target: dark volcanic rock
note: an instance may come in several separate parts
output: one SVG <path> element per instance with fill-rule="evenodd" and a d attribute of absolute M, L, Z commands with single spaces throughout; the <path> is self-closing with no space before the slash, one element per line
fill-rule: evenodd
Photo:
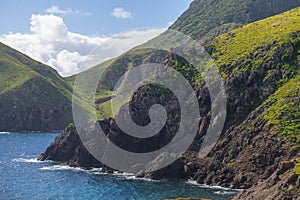
<path fill-rule="evenodd" d="M 300 177 L 299 175 L 294 173 L 295 162 L 282 162 L 278 169 L 274 170 L 274 171 L 269 178 L 260 181 L 251 188 L 242 192 L 234 197 L 233 200 L 246 199 L 258 200 L 265 199 L 269 199 L 288 200 L 299 199 Z"/>
<path fill-rule="evenodd" d="M 71 166 L 76 167 L 102 167 L 103 165 L 88 152 L 82 143 L 76 130 L 76 129 L 73 125 L 69 125 L 60 135 L 56 137 L 54 142 L 47 148 L 46 152 L 41 154 L 37 159 L 42 161 L 49 160 L 65 163 Z"/>
<path fill-rule="evenodd" d="M 268 65 L 263 64 L 259 72 L 237 72 L 233 74 L 224 81 L 228 96 L 228 115 L 224 129 L 224 133 L 211 153 L 204 159 L 199 159 L 187 157 L 177 161 L 173 164 L 165 168 L 158 171 L 139 175 L 149 178 L 158 179 L 180 179 L 193 178 L 199 183 L 244 189 L 251 188 L 253 184 L 269 177 L 276 169 L 279 163 L 295 157 L 295 152 L 291 151 L 289 147 L 292 144 L 288 141 L 278 141 L 278 137 L 271 133 L 275 131 L 261 116 L 265 108 L 261 107 L 257 108 L 272 92 L 277 87 L 274 83 L 274 80 L 280 80 L 286 77 L 290 77 L 293 72 L 288 70 L 286 71 L 277 66 L 279 61 L 275 57 Z M 156 103 L 163 104 L 170 113 L 166 123 L 168 128 L 164 128 L 157 136 L 149 139 L 142 139 L 130 137 L 119 128 L 114 119 L 106 119 L 99 122 L 105 133 L 111 141 L 120 147 L 132 152 L 146 152 L 155 150 L 160 148 L 167 144 L 173 137 L 177 130 L 179 105 L 175 97 L 171 96 L 167 98 L 163 96 L 164 92 L 154 87 L 155 88 L 141 88 L 134 94 L 130 103 L 131 118 L 138 124 L 145 125 L 150 122 L 148 113 L 151 106 Z M 42 160 L 52 160 L 67 163 L 72 166 L 90 167 L 95 166 L 101 166 L 101 164 L 88 153 L 82 144 L 74 127 L 70 125 L 55 141 L 40 158 Z M 197 93 L 202 118 L 199 123 L 199 131 L 195 141 L 189 150 L 196 153 L 201 144 L 210 120 L 210 101 L 208 90 L 202 85 L 195 85 Z M 277 49 L 278 53 L 274 55 L 283 54 L 289 51 L 285 48 L 291 45 L 285 44 Z M 237 63 L 235 67 L 241 67 Z M 118 115 L 122 115 L 121 111 Z"/>
<path fill-rule="evenodd" d="M 193 88 L 196 92 L 200 109 L 199 129 L 195 141 L 191 146 L 188 152 L 170 166 L 157 171 L 137 174 L 137 176 L 155 179 L 192 179 L 202 184 L 215 185 L 233 188 L 250 189 L 235 197 L 242 199 L 264 199 L 281 197 L 278 199 L 292 199 L 296 197 L 299 190 L 299 175 L 294 173 L 295 162 L 284 163 L 299 157 L 299 148 L 291 148 L 294 144 L 289 137 L 284 138 L 276 131 L 276 127 L 270 124 L 264 116 L 264 112 L 270 105 L 264 103 L 281 85 L 298 73 L 299 69 L 299 59 L 300 35 L 298 31 L 293 37 L 295 39 L 279 45 L 276 41 L 257 48 L 241 59 L 220 66 L 220 70 L 223 74 L 225 88 L 228 99 L 227 106 L 227 116 L 222 135 L 212 151 L 205 158 L 199 159 L 197 154 L 204 138 L 210 122 L 218 119 L 211 119 L 211 101 L 208 90 L 204 83 L 191 80 Z M 166 125 L 155 137 L 144 139 L 131 137 L 122 131 L 117 125 L 114 119 L 106 119 L 99 122 L 110 141 L 125 150 L 137 153 L 154 151 L 164 146 L 173 139 L 180 123 L 180 109 L 175 97 L 157 87 L 143 87 L 133 94 L 131 102 L 129 102 L 131 118 L 137 125 L 144 126 L 150 124 L 149 110 L 152 105 L 159 104 L 164 105 L 168 115 Z M 68 127 L 55 141 L 39 159 L 47 159 L 65 162 L 73 166 L 93 166 L 98 164 L 82 145 L 74 127 Z M 104 85 L 113 85 L 118 77 L 111 77 Z M 161 162 L 164 158 L 163 153 L 152 162 Z M 210 52 L 214 52 L 214 46 L 208 47 Z M 251 61 L 259 61 L 256 67 Z M 124 114 L 121 107 L 120 117 Z M 104 170 L 113 171 L 104 166 Z M 272 48 L 271 56 L 267 56 L 270 52 Z M 272 193 L 273 189 L 277 191 Z"/>
<path fill-rule="evenodd" d="M 166 179 L 171 180 L 184 179 L 188 179 L 187 174 L 184 169 L 185 163 L 183 159 L 179 159 L 170 165 L 160 170 L 153 172 L 144 174 L 143 178 L 144 177 L 150 179 L 159 180 Z M 160 160 L 158 157 L 157 162 L 160 162 Z"/>

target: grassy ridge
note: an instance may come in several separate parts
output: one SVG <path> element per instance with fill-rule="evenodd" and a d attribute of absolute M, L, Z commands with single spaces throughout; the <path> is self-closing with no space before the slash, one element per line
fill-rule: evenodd
<path fill-rule="evenodd" d="M 228 24 L 230 25 L 222 32 L 227 31 L 241 25 L 249 23 L 272 16 L 300 6 L 300 1 L 298 0 L 237 0 L 195 0 L 190 6 L 188 10 L 181 15 L 178 19 L 170 28 L 179 31 L 192 37 L 195 39 L 199 39 L 204 36 L 209 35 L 215 35 L 214 31 L 217 32 L 223 30 L 218 30 L 220 26 Z"/>
<path fill-rule="evenodd" d="M 1 43 L 0 44 L 0 105 L 6 105 L 4 106 L 0 106 L 0 131 L 31 131 L 54 130 L 63 129 L 66 125 L 72 121 L 71 105 L 72 99 L 72 86 L 63 79 L 55 70 L 48 66 L 36 61 L 25 55 Z"/>
<path fill-rule="evenodd" d="M 300 6 L 300 0 L 278 0 L 274 1 L 262 0 L 248 0 L 244 1 L 230 0 L 221 0 L 217 1 L 213 0 L 195 0 L 188 9 L 170 28 L 179 31 L 196 39 L 206 40 L 206 37 L 213 38 L 223 33 L 248 23 L 262 19 L 270 16 L 275 15 L 293 8 Z M 133 49 L 117 58 L 111 60 L 102 77 L 100 78 L 98 90 L 102 91 L 112 90 L 116 82 L 125 71 L 133 66 L 136 66 L 146 60 L 152 62 L 159 62 L 159 60 L 151 59 L 151 57 L 155 58 L 162 57 L 154 54 L 146 50 L 138 52 Z M 233 41 L 227 38 L 232 39 L 226 34 L 222 35 L 219 39 L 212 44 L 216 51 L 214 54 L 217 63 L 221 64 L 224 63 L 228 64 L 228 61 L 234 62 L 242 56 L 250 53 L 256 46 L 252 43 L 247 46 L 247 42 L 244 46 L 239 46 L 243 37 L 248 37 L 243 26 L 242 30 L 239 29 L 234 31 L 241 32 L 241 35 L 235 38 L 240 43 L 235 43 L 236 45 L 231 47 Z M 107 116 L 111 116 L 110 107 L 110 101 L 106 101 L 97 106 L 99 110 Z M 93 74 L 93 70 L 96 68 L 102 68 L 106 64 L 101 64 L 86 71 L 85 73 Z M 251 38 L 251 42 L 254 40 L 259 42 L 258 46 L 262 45 L 263 37 L 257 38 Z M 71 83 L 74 82 L 74 76 L 65 79 Z M 97 95 L 97 99 L 105 98 L 105 96 Z M 228 52 L 224 47 L 229 48 Z M 234 54 L 236 50 L 239 54 Z M 237 50 L 239 47 L 241 51 Z M 98 113 L 100 117 L 102 115 Z"/>
<path fill-rule="evenodd" d="M 66 83 L 60 75 L 54 70 L 50 67 L 34 60 L 23 54 L 1 43 L 0 44 L 0 72 L 1 70 L 0 77 L 0 94 L 3 93 L 9 92 L 14 89 L 18 87 L 22 87 L 26 82 L 31 80 L 31 79 L 39 77 L 39 79 L 48 82 L 49 85 L 57 88 L 60 94 L 64 96 L 66 99 L 71 100 L 72 88 L 70 84 Z M 55 93 L 53 94 L 50 93 L 50 95 L 55 95 Z M 47 89 L 47 87 L 40 89 Z"/>
<path fill-rule="evenodd" d="M 21 85 L 32 78 L 38 76 L 38 73 L 24 65 L 24 64 L 14 58 L 10 53 L 9 48 L 2 44 L 0 44 L 0 67 L 1 65 L 0 72 L 0 78 L 1 82 L 0 87 L 0 93 L 2 93 L 6 91 L 8 91 Z"/>
<path fill-rule="evenodd" d="M 217 66 L 233 66 L 236 62 L 241 62 L 241 64 L 237 65 L 235 70 L 244 71 L 249 71 L 255 73 L 257 72 L 262 63 L 267 63 L 274 58 L 276 52 L 281 45 L 289 42 L 293 43 L 299 40 L 300 14 L 300 7 L 281 14 L 259 21 L 246 25 L 221 35 L 216 38 L 207 46 L 213 49 L 212 56 L 214 59 Z M 105 73 L 106 74 L 110 73 L 115 74 L 117 70 L 122 71 L 127 67 L 122 64 L 124 60 L 138 60 L 137 58 L 141 59 L 139 52 L 132 51 L 115 60 Z M 290 63 L 286 62 L 288 55 L 282 55 L 281 61 L 282 61 L 281 65 L 276 67 L 281 67 L 287 70 L 295 71 L 299 70 L 299 66 L 294 63 Z M 107 116 L 111 117 L 110 106 L 110 100 L 97 106 Z M 221 68 L 221 72 L 224 78 L 228 76 L 233 76 L 234 71 L 225 69 L 225 71 Z M 287 80 L 278 80 L 274 85 L 274 90 L 279 83 L 283 83 Z M 146 52 L 144 56 L 144 61 L 149 56 L 149 52 Z M 107 86 L 114 85 L 109 79 Z M 172 66 L 177 70 L 181 67 Z M 271 77 L 272 71 L 268 72 Z M 106 80 L 99 80 L 103 82 L 106 83 Z"/>
<path fill-rule="evenodd" d="M 232 64 L 236 62 L 240 59 L 254 53 L 258 48 L 266 46 L 270 44 L 277 44 L 276 47 L 283 43 L 289 42 L 291 39 L 291 34 L 299 30 L 300 24 L 300 7 L 292 10 L 276 16 L 272 17 L 253 23 L 244 26 L 240 28 L 234 30 L 222 35 L 216 39 L 212 42 L 211 47 L 215 49 L 215 51 L 212 55 L 216 60 L 217 65 Z M 270 53 L 277 49 L 270 49 L 269 52 Z M 265 55 L 267 57 L 271 55 Z"/>

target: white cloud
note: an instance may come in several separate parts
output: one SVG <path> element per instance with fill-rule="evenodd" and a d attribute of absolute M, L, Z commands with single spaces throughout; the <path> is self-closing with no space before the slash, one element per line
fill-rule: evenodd
<path fill-rule="evenodd" d="M 127 19 L 132 17 L 132 13 L 125 10 L 124 9 L 124 8 L 117 7 L 119 8 L 114 8 L 112 12 L 112 16 L 113 16 L 119 19 Z"/>
<path fill-rule="evenodd" d="M 70 15 L 74 14 L 81 15 L 91 15 L 91 13 L 89 12 L 85 12 L 78 10 L 74 10 L 69 8 L 64 10 L 59 8 L 59 7 L 54 5 L 54 6 L 51 7 L 46 10 L 48 14 L 66 15 Z"/>
<path fill-rule="evenodd" d="M 87 66 L 93 66 L 100 63 L 95 62 L 96 59 L 93 59 L 94 56 L 103 61 L 104 61 L 117 56 L 123 53 L 136 46 L 140 45 L 157 36 L 166 30 L 167 29 L 156 28 L 158 29 L 147 29 L 135 30 L 123 33 L 117 34 L 112 37 L 109 38 L 104 42 L 96 48 L 95 47 L 94 52 L 91 53 L 91 57 L 88 58 Z M 113 55 L 115 56 L 110 56 Z"/>
<path fill-rule="evenodd" d="M 55 58 L 51 58 L 48 60 L 48 64 L 53 66 L 57 66 L 57 70 L 62 71 L 64 71 L 65 74 L 70 74 L 75 71 L 80 71 L 80 69 L 78 65 L 78 63 L 81 63 L 85 61 L 87 56 L 82 56 L 77 52 L 69 52 L 68 50 L 64 49 L 57 54 Z"/>
<path fill-rule="evenodd" d="M 50 15 L 33 15 L 31 16 L 30 29 L 32 33 L 37 35 L 38 36 L 43 39 L 47 39 L 51 41 L 63 41 L 66 37 L 68 34 L 68 30 L 62 18 L 59 17 L 52 14 Z"/>
<path fill-rule="evenodd" d="M 70 32 L 67 27 L 62 18 L 51 14 L 42 15 L 32 15 L 30 23 L 30 33 L 9 33 L 0 36 L 0 41 L 22 52 L 35 59 L 51 66 L 64 76 L 68 76 L 82 71 L 92 66 L 100 63 L 108 59 L 115 57 L 128 50 L 147 41 L 163 32 L 166 29 L 155 29 L 135 30 L 115 35 L 112 37 L 103 37 L 82 35 L 77 33 Z M 90 52 L 97 46 L 97 57 L 89 57 Z M 88 58 L 90 65 L 83 65 Z"/>

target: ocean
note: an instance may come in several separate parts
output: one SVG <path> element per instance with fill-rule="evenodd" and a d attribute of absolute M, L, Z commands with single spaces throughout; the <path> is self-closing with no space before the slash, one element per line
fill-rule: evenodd
<path fill-rule="evenodd" d="M 85 170 L 77 168 L 73 168 L 52 162 L 39 162 L 36 159 L 49 145 L 59 133 L 0 133 L 0 200 L 29 199 L 34 200 L 55 199 L 95 199 L 108 200 L 112 199 L 125 200 L 150 200 L 176 198 L 185 198 L 189 197 L 206 198 L 220 200 L 228 199 L 238 192 L 236 191 L 218 187 L 210 187 L 202 185 L 198 185 L 191 181 L 154 181 L 142 179 L 137 179 L 133 176 L 129 174 L 103 174 L 99 173 L 99 169 Z"/>

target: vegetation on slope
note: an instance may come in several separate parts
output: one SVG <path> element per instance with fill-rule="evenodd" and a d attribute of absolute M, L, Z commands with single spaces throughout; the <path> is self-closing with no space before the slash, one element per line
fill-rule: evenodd
<path fill-rule="evenodd" d="M 274 53 L 280 44 L 286 43 L 292 40 L 293 34 L 297 34 L 297 31 L 299 31 L 300 23 L 300 8 L 297 8 L 279 15 L 246 25 L 240 28 L 234 30 L 222 35 L 212 42 L 211 48 L 215 49 L 212 55 L 215 59 L 218 65 L 228 64 L 232 64 L 236 62 L 241 59 L 244 59 L 248 56 L 252 54 L 257 54 L 262 53 L 258 51 L 261 47 L 266 47 L 271 44 L 272 49 L 267 49 L 269 53 L 263 56 L 260 61 L 265 58 L 269 57 L 270 59 L 272 53 Z M 248 63 L 243 63 L 246 65 Z"/>
<path fill-rule="evenodd" d="M 249 23 L 275 15 L 300 6 L 300 0 L 245 0 L 241 1 L 235 0 L 195 0 L 190 6 L 188 10 L 183 13 L 178 19 L 170 28 L 181 32 L 185 34 L 189 35 L 195 39 L 199 39 L 204 36 L 209 35 L 213 37 L 221 33 L 227 32 L 229 30 L 241 25 Z"/>
<path fill-rule="evenodd" d="M 8 92 L 13 89 L 21 86 L 27 81 L 33 78 L 37 77 L 42 78 L 50 84 L 57 88 L 66 99 L 71 100 L 72 87 L 64 81 L 62 77 L 54 70 L 50 67 L 34 60 L 23 54 L 1 43 L 0 44 L 0 63 L 1 69 L 0 67 L 1 72 L 0 77 L 1 75 L 0 93 Z"/>
<path fill-rule="evenodd" d="M 245 24 L 265 18 L 296 7 L 300 5 L 300 0 L 290 0 L 286 1 L 280 0 L 279 1 L 253 0 L 242 1 L 232 0 L 227 1 L 223 0 L 218 1 L 212 0 L 197 0 L 192 3 L 190 7 L 170 28 L 191 36 L 197 39 L 206 40 L 207 38 L 213 38 L 223 33 Z M 137 51 L 133 49 L 117 58 L 103 64 L 94 67 L 83 73 L 92 74 L 95 68 L 103 68 L 103 66 L 108 65 L 101 79 L 100 77 L 98 91 L 104 90 L 105 91 L 109 90 L 112 91 L 115 84 L 128 68 L 138 65 L 146 61 L 151 62 L 158 62 L 163 63 L 163 60 L 166 56 L 166 54 L 159 52 L 153 52 L 146 50 L 139 50 Z M 106 96 L 97 95 L 96 103 L 99 99 L 100 105 L 97 104 L 98 116 L 101 119 L 108 116 L 112 117 L 110 110 L 110 101 L 102 101 L 106 100 Z M 188 66 L 185 64 L 179 64 L 174 62 L 168 63 L 181 72 L 185 72 L 184 66 Z M 223 53 L 222 49 L 216 46 L 215 58 L 219 57 L 216 62 L 222 61 L 219 51 Z M 228 58 L 234 61 L 242 56 L 240 54 L 235 55 L 225 52 Z M 242 46 L 239 48 L 243 49 L 243 53 L 250 52 L 250 49 Z M 65 79 L 71 83 L 74 83 L 74 76 L 71 77 Z M 254 38 L 250 41 L 260 41 L 265 38 Z M 221 72 L 224 75 L 228 72 Z M 236 38 L 236 40 L 240 40 L 242 38 Z M 234 51 L 234 48 L 229 48 L 233 51 Z M 226 38 L 226 34 L 222 36 Z M 241 37 L 245 37 L 245 35 L 241 35 Z M 223 41 L 222 37 L 219 41 Z"/>
<path fill-rule="evenodd" d="M 268 120 L 270 124 L 275 125 L 277 131 L 280 135 L 284 137 L 288 137 L 292 139 L 295 144 L 300 144 L 300 73 L 295 78 L 291 79 L 285 84 L 281 87 L 270 97 L 266 103 L 266 105 L 271 105 L 264 113 L 264 117 Z"/>
<path fill-rule="evenodd" d="M 63 129 L 66 125 L 72 121 L 71 107 L 72 89 L 71 85 L 64 81 L 55 70 L 50 67 L 38 62 L 19 52 L 1 43 L 0 44 L 0 111 L 1 115 L 0 119 L 0 131 L 30 131 Z"/>
<path fill-rule="evenodd" d="M 238 102 L 243 102 L 238 111 L 234 113 L 238 121 L 244 119 L 245 115 L 260 105 L 269 95 L 273 93 L 284 83 L 290 78 L 294 76 L 299 70 L 300 28 L 300 7 L 290 11 L 256 22 L 252 23 L 231 31 L 216 38 L 209 44 L 206 47 L 212 54 L 214 60 L 219 69 L 222 76 L 226 82 L 234 82 L 236 87 L 233 91 L 228 91 L 229 95 L 229 99 L 234 99 Z"/>
<path fill-rule="evenodd" d="M 226 187 L 231 187 L 247 189 L 261 181 L 267 184 L 275 185 L 276 192 L 284 196 L 288 192 L 279 190 L 277 186 L 299 173 L 299 148 L 295 148 L 299 143 L 299 87 L 300 33 L 299 29 L 300 9 L 297 8 L 282 14 L 247 25 L 215 38 L 207 47 L 215 60 L 222 74 L 228 97 L 228 112 L 223 134 L 218 143 L 208 156 L 199 160 L 196 156 L 197 150 L 191 149 L 183 158 L 173 165 L 160 171 L 148 173 L 144 177 L 160 179 L 167 178 L 169 174 L 176 174 L 177 178 L 191 178 L 202 184 L 219 185 Z M 102 102 L 96 107 L 106 115 L 110 115 L 110 100 L 106 98 L 111 96 L 110 92 L 115 84 L 127 69 L 147 61 L 167 64 L 184 73 L 186 65 L 168 54 L 144 51 L 138 52 L 131 51 L 113 60 L 112 60 L 100 81 L 96 101 Z M 245 19 L 244 23 L 254 15 L 263 18 L 264 14 L 271 15 L 268 9 L 275 13 L 299 1 L 248 1 L 240 2 L 231 0 L 221 1 L 195 1 L 194 6 L 198 3 L 207 3 L 211 5 L 214 12 L 224 8 L 224 12 L 220 16 L 224 16 L 222 23 L 210 25 L 209 20 L 219 21 L 213 17 L 219 17 L 211 14 L 203 19 L 208 28 L 203 30 L 193 24 L 197 28 L 181 26 L 195 36 L 203 36 L 213 28 L 223 23 L 231 23 L 233 29 L 240 13 Z M 210 101 L 207 94 L 201 85 L 193 79 L 193 85 L 198 94 L 201 115 L 199 131 L 195 143 L 196 149 L 202 140 L 210 120 L 209 107 Z M 116 136 L 120 133 L 116 130 L 112 119 L 102 121 L 110 134 Z M 145 100 L 155 101 L 159 96 L 146 95 Z M 124 145 L 137 147 L 123 138 L 120 142 Z M 279 165 L 287 160 L 293 160 L 292 164 L 288 164 L 288 168 Z M 230 10 L 226 3 L 234 9 L 241 5 L 242 10 Z M 265 188 L 260 188 L 259 192 L 263 189 L 268 196 L 272 193 Z M 142 121 L 146 114 L 143 113 L 137 117 Z M 195 8 L 191 7 L 189 12 L 194 8 L 196 13 L 203 8 Z M 200 11 L 199 16 L 208 12 Z M 244 8 L 251 8 L 247 13 Z M 150 143 L 155 144 L 165 139 Z M 230 16 L 231 11 L 235 16 Z M 196 19 L 196 16 L 190 17 Z M 292 193 L 292 197 L 296 196 Z"/>

